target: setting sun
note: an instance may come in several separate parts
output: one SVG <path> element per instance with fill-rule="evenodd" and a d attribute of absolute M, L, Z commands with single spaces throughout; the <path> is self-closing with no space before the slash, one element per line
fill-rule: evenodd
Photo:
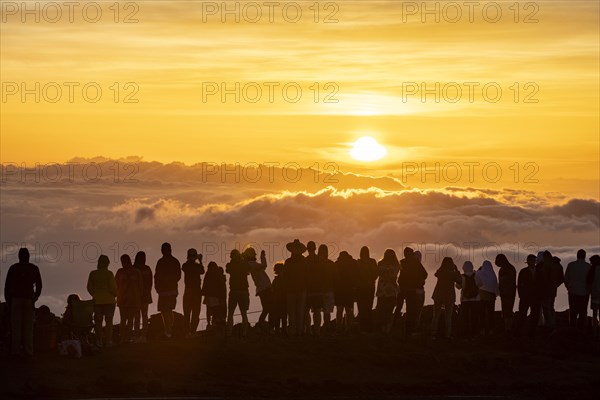
<path fill-rule="evenodd" d="M 373 138 L 368 136 L 364 136 L 355 141 L 352 145 L 352 148 L 349 153 L 353 159 L 358 160 L 356 161 L 370 162 L 379 160 L 383 158 L 387 155 L 387 151 L 385 147 L 380 144 Z"/>

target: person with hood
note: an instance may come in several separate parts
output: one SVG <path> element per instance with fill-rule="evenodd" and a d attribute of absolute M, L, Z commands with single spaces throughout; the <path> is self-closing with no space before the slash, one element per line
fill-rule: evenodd
<path fill-rule="evenodd" d="M 116 273 L 115 277 L 117 289 L 117 304 L 119 308 L 121 320 L 120 327 L 121 339 L 123 343 L 130 343 L 132 340 L 132 334 L 134 319 L 136 315 L 140 313 L 141 302 L 143 287 L 143 278 L 141 273 L 138 269 L 134 268 L 131 259 L 129 255 L 125 254 L 120 257 L 122 267 Z"/>
<path fill-rule="evenodd" d="M 247 312 L 249 308 L 249 289 L 248 276 L 250 272 L 248 263 L 244 262 L 241 254 L 236 248 L 230 252 L 230 261 L 226 265 L 225 272 L 230 275 L 229 282 L 229 296 L 227 322 L 227 336 L 233 335 L 234 315 L 236 308 L 239 308 L 242 319 L 242 336 L 246 337 L 248 329 L 248 321 Z"/>
<path fill-rule="evenodd" d="M 336 272 L 335 279 L 335 290 L 336 322 L 337 330 L 341 332 L 344 331 L 348 332 L 352 327 L 354 319 L 354 305 L 356 300 L 357 278 L 357 261 L 346 251 L 341 251 L 335 263 L 335 268 Z"/>
<path fill-rule="evenodd" d="M 327 245 L 321 244 L 318 249 L 317 256 L 317 265 L 318 273 L 321 278 L 322 292 L 323 316 L 323 325 L 326 333 L 330 333 L 331 327 L 331 315 L 334 311 L 335 305 L 335 263 L 329 259 L 329 251 Z"/>
<path fill-rule="evenodd" d="M 376 308 L 378 323 L 383 333 L 390 334 L 393 320 L 393 312 L 397 302 L 399 287 L 398 289 L 397 277 L 401 267 L 394 250 L 388 248 L 384 253 L 383 258 L 379 261 L 377 266 L 378 272 L 378 278 L 376 294 L 377 298 L 377 304 Z"/>
<path fill-rule="evenodd" d="M 590 257 L 591 269 L 590 279 L 591 285 L 591 308 L 593 315 L 592 324 L 593 322 L 593 337 L 598 340 L 600 337 L 599 313 L 600 309 L 600 255 L 594 255 Z"/>
<path fill-rule="evenodd" d="M 164 334 L 167 339 L 172 338 L 172 330 L 174 322 L 174 315 L 173 311 L 176 307 L 178 294 L 178 283 L 181 278 L 181 264 L 172 254 L 172 248 L 169 242 L 161 244 L 161 252 L 163 257 L 158 260 L 155 270 L 154 283 L 155 281 L 155 289 L 159 296 L 158 301 L 157 308 L 162 317 L 164 325 Z"/>
<path fill-rule="evenodd" d="M 536 256 L 533 254 L 529 254 L 526 259 L 527 267 L 523 268 L 519 273 L 517 286 L 519 298 L 518 312 L 519 316 L 515 332 L 517 336 L 521 335 L 527 325 L 528 337 L 533 338 L 539 321 L 544 290 L 541 272 L 536 268 Z"/>
<path fill-rule="evenodd" d="M 226 292 L 226 279 L 223 272 L 223 269 L 217 265 L 213 260 L 208 265 L 202 288 L 202 294 L 204 298 L 204 304 L 206 305 L 207 325 L 209 327 L 215 327 L 224 324 L 225 319 L 219 317 L 219 310 L 225 306 L 224 301 L 222 298 L 227 296 L 221 294 L 222 291 Z"/>
<path fill-rule="evenodd" d="M 188 335 L 194 335 L 199 325 L 202 301 L 202 280 L 201 276 L 206 272 L 202 263 L 202 254 L 198 254 L 196 249 L 192 248 L 187 250 L 187 260 L 182 266 L 182 270 L 184 274 L 184 280 L 185 286 L 183 298 L 183 307 L 186 331 Z"/>
<path fill-rule="evenodd" d="M 268 323 L 267 333 L 271 331 L 272 314 L 273 300 L 272 296 L 271 281 L 266 271 L 267 265 L 266 254 L 264 250 L 261 251 L 260 258 L 260 264 L 257 260 L 256 250 L 252 247 L 247 247 L 243 252 L 242 256 L 247 264 L 256 289 L 256 294 L 259 298 L 261 303 L 262 309 L 257 325 L 261 327 L 265 324 L 266 320 Z"/>
<path fill-rule="evenodd" d="M 285 277 L 287 302 L 288 326 L 288 334 L 293 337 L 302 335 L 305 326 L 304 321 L 306 301 L 307 271 L 307 266 L 305 258 L 303 254 L 307 250 L 305 245 L 296 238 L 294 241 L 287 244 L 286 249 L 291 253 L 290 257 L 285 260 L 283 273 Z"/>
<path fill-rule="evenodd" d="M 22 347 L 26 355 L 33 356 L 33 337 L 35 306 L 35 302 L 39 299 L 42 289 L 42 281 L 40 272 L 38 267 L 30 262 L 30 254 L 28 248 L 19 248 L 18 257 L 19 262 L 11 265 L 6 276 L 4 293 L 10 312 L 11 336 L 11 355 L 19 355 Z"/>
<path fill-rule="evenodd" d="M 452 318 L 456 300 L 455 285 L 460 286 L 462 283 L 461 276 L 451 257 L 445 257 L 440 267 L 435 274 L 437 281 L 432 297 L 434 304 L 431 334 L 433 338 L 437 337 L 437 332 L 439 328 L 439 320 L 443 310 L 445 321 L 445 331 L 444 336 L 447 340 L 451 337 L 452 329 Z"/>
<path fill-rule="evenodd" d="M 307 266 L 307 299 L 305 315 L 306 328 L 307 332 L 311 333 L 311 327 L 313 327 L 313 331 L 316 336 L 320 335 L 321 323 L 321 315 L 323 307 L 323 295 L 322 278 L 319 273 L 318 264 L 318 257 L 316 253 L 317 248 L 315 241 L 309 241 L 307 244 L 308 255 L 305 257 Z M 312 325 L 311 322 L 311 312 L 312 314 Z"/>
<path fill-rule="evenodd" d="M 551 335 L 556 332 L 556 324 L 555 301 L 557 294 L 557 290 L 564 282 L 564 271 L 560 264 L 556 263 L 551 253 L 547 250 L 541 253 L 541 261 L 537 267 L 542 275 L 542 280 L 544 283 L 544 295 L 542 301 L 542 311 L 544 318 L 544 324 L 549 330 Z"/>
<path fill-rule="evenodd" d="M 140 271 L 142 275 L 143 283 L 140 312 L 134 317 L 134 328 L 139 334 L 140 330 L 140 318 L 141 320 L 141 331 L 145 335 L 148 328 L 148 308 L 152 301 L 153 275 L 151 268 L 146 263 L 146 255 L 144 251 L 138 251 L 135 257 L 133 266 Z"/>
<path fill-rule="evenodd" d="M 460 285 L 456 285 L 456 288 L 461 290 L 459 314 L 459 321 L 461 321 L 463 336 L 468 339 L 474 338 L 477 334 L 479 320 L 480 310 L 479 311 L 480 299 L 479 290 L 476 282 L 474 268 L 471 261 L 465 261 L 462 268 L 463 272 Z"/>
<path fill-rule="evenodd" d="M 428 274 L 423 266 L 419 257 L 412 248 L 406 247 L 403 252 L 405 257 L 400 262 L 400 273 L 398 277 L 398 284 L 399 290 L 394 320 L 399 320 L 404 303 L 406 301 L 406 334 L 410 336 L 415 336 L 420 320 L 420 316 L 424 305 L 425 297 L 424 287 Z"/>
<path fill-rule="evenodd" d="M 94 330 L 96 334 L 98 348 L 103 346 L 110 347 L 112 344 L 113 321 L 116 305 L 117 288 L 115 278 L 112 272 L 108 268 L 110 263 L 109 258 L 105 255 L 100 255 L 97 262 L 97 269 L 90 272 L 87 284 L 87 290 L 94 300 Z M 103 323 L 104 321 L 105 327 L 103 332 Z"/>
<path fill-rule="evenodd" d="M 477 272 L 475 277 L 480 296 L 480 301 L 481 317 L 480 319 L 484 335 L 486 336 L 490 334 L 494 328 L 495 301 L 498 294 L 498 281 L 491 262 L 487 260 L 485 260 L 480 268 Z"/>
<path fill-rule="evenodd" d="M 370 251 L 367 246 L 363 246 L 360 251 L 360 256 L 357 262 L 357 295 L 358 315 L 360 326 L 362 332 L 370 332 L 373 327 L 373 320 L 372 313 L 375 294 L 375 283 L 378 277 L 377 261 L 370 257 Z"/>
<path fill-rule="evenodd" d="M 587 321 L 587 309 L 590 296 L 590 282 L 589 277 L 592 266 L 586 262 L 586 254 L 585 250 L 581 249 L 577 253 L 577 260 L 568 264 L 564 277 L 564 281 L 568 292 L 569 310 L 569 322 L 571 327 L 576 327 L 583 330 Z"/>
<path fill-rule="evenodd" d="M 504 329 L 508 334 L 512 329 L 513 312 L 517 289 L 517 279 L 515 267 L 509 262 L 505 254 L 497 254 L 495 261 L 495 265 L 499 267 L 498 277 L 499 287 L 499 291 L 501 302 L 502 312 L 502 316 L 504 323 Z"/>

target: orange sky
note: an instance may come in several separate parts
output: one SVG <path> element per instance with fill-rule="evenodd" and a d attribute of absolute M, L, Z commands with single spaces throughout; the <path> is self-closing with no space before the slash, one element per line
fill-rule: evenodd
<path fill-rule="evenodd" d="M 441 12 L 441 23 L 417 11 L 412 16 L 395 1 L 344 1 L 321 6 L 317 24 L 311 2 L 298 1 L 304 14 L 297 23 L 290 23 L 277 8 L 270 23 L 264 6 L 260 23 L 245 22 L 243 12 L 237 24 L 231 15 L 224 24 L 220 13 L 208 15 L 201 2 L 141 2 L 137 9 L 122 2 L 117 24 L 109 2 L 102 2 L 103 17 L 96 23 L 88 23 L 76 9 L 72 24 L 64 14 L 58 23 L 48 22 L 55 14 L 42 14 L 39 24 L 29 15 L 25 23 L 3 2 L 0 28 L 2 97 L 0 161 L 40 163 L 101 155 L 115 158 L 138 154 L 146 160 L 195 162 L 295 162 L 307 167 L 316 163 L 334 162 L 347 171 L 400 175 L 406 163 L 500 163 L 505 174 L 501 184 L 599 198 L 599 6 L 597 1 L 552 1 L 519 3 L 520 14 L 516 16 L 510 2 L 502 2 L 502 18 L 496 23 L 486 21 L 481 7 L 474 10 L 472 23 L 465 14 L 459 23 L 445 22 L 455 14 Z M 372 164 L 356 163 L 348 155 L 349 144 L 362 135 L 371 135 L 388 148 L 388 158 Z M 31 94 L 22 101 L 20 92 L 10 94 L 23 83 L 32 89 L 38 81 L 41 87 L 55 81 L 62 89 L 62 96 L 55 104 L 48 101 L 55 94 L 52 84 L 37 104 Z M 231 88 L 255 82 L 237 104 L 232 94 L 222 103 L 219 94 L 208 96 L 204 90 L 211 81 Z M 509 168 L 515 162 L 537 164 L 539 185 L 512 179 Z M 437 83 L 449 90 L 439 103 L 431 93 L 422 102 L 421 93 L 409 95 L 405 92 L 422 84 L 431 89 Z M 103 94 L 97 103 L 85 102 L 81 90 L 84 84 L 96 81 Z M 503 89 L 499 102 L 488 102 L 480 88 L 490 83 Z M 302 88 L 302 95 L 296 104 L 286 100 L 280 88 L 288 84 Z M 413 186 L 444 186 L 448 182 L 408 181 Z M 478 86 L 471 101 L 464 82 L 475 82 Z M 73 102 L 69 102 L 67 82 L 77 82 Z M 256 104 L 250 101 L 257 85 L 264 90 Z M 136 90 L 136 103 L 124 103 L 124 96 Z M 275 85 L 273 102 L 268 101 L 268 84 Z M 447 101 L 455 98 L 457 85 L 464 91 L 458 102 Z M 485 179 L 479 179 L 470 186 L 491 186 Z M 138 23 L 122 23 L 131 12 Z M 326 94 L 334 92 L 335 103 L 325 101 Z M 119 87 L 119 102 L 114 102 L 115 87 Z M 538 103 L 524 102 L 527 95 Z M 516 86 L 519 90 L 519 100 L 515 103 Z M 524 23 L 527 17 L 539 22 Z"/>

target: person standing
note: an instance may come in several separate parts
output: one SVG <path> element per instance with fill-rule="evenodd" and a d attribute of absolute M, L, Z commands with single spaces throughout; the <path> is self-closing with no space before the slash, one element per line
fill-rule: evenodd
<path fill-rule="evenodd" d="M 542 311 L 546 328 L 553 334 L 556 332 L 556 321 L 555 302 L 558 287 L 564 283 L 564 272 L 562 267 L 554 259 L 554 258 L 550 252 L 546 250 L 541 254 L 542 262 L 535 267 L 539 269 L 544 288 L 544 293 L 542 301 Z"/>
<path fill-rule="evenodd" d="M 30 254 L 27 248 L 20 248 L 18 254 L 19 262 L 11 266 L 8 271 L 5 282 L 4 295 L 10 311 L 11 335 L 11 355 L 18 355 L 23 350 L 27 356 L 33 356 L 33 329 L 34 321 L 35 303 L 40 297 L 42 289 L 42 281 L 40 272 L 38 267 L 30 262 Z"/>
<path fill-rule="evenodd" d="M 536 256 L 530 253 L 526 258 L 527 266 L 520 271 L 518 277 L 518 286 L 517 284 L 519 298 L 518 313 L 518 319 L 515 333 L 519 337 L 527 326 L 528 337 L 533 338 L 539 321 L 543 296 L 543 283 L 541 279 L 541 271 L 537 271 L 536 262 Z"/>
<path fill-rule="evenodd" d="M 504 332 L 509 333 L 512 329 L 513 312 L 517 289 L 517 277 L 515 268 L 509 261 L 505 254 L 497 254 L 495 261 L 495 265 L 499 267 L 498 278 L 502 312 L 502 316 L 504 324 Z"/>
<path fill-rule="evenodd" d="M 480 319 L 483 330 L 485 336 L 489 335 L 494 330 L 495 303 L 498 292 L 498 281 L 492 265 L 490 261 L 485 260 L 475 276 L 477 285 L 479 289 L 480 299 L 481 318 Z"/>
<path fill-rule="evenodd" d="M 459 310 L 459 319 L 461 322 L 462 328 L 462 332 L 465 338 L 471 339 L 476 336 L 479 322 L 480 308 L 479 310 L 480 300 L 479 290 L 476 283 L 474 269 L 473 265 L 471 261 L 465 261 L 463 265 L 463 273 L 461 277 L 461 284 L 456 286 L 456 288 L 461 290 L 461 302 Z"/>
<path fill-rule="evenodd" d="M 174 315 L 173 311 L 176 307 L 178 294 L 178 283 L 181 278 L 181 267 L 180 263 L 172 254 L 172 249 L 170 243 L 163 243 L 161 247 L 161 252 L 163 257 L 159 259 L 156 266 L 154 279 L 155 283 L 155 289 L 159 297 L 157 307 L 162 317 L 164 325 L 164 336 L 169 339 L 172 337 L 172 330 L 174 322 Z"/>
<path fill-rule="evenodd" d="M 335 285 L 335 263 L 329 259 L 328 247 L 324 244 L 321 244 L 318 249 L 317 256 L 318 273 L 321 279 L 322 291 L 323 317 L 323 326 L 326 333 L 331 333 L 331 315 L 334 311 L 335 305 L 335 295 L 334 291 Z"/>
<path fill-rule="evenodd" d="M 100 255 L 97 262 L 97 269 L 90 272 L 87 284 L 87 290 L 94 300 L 94 330 L 96 334 L 96 339 L 98 347 L 108 347 L 112 346 L 112 342 L 113 320 L 116 307 L 117 286 L 115 278 L 112 272 L 108 268 L 110 263 L 109 258 L 105 255 Z M 103 321 L 106 326 L 103 331 Z"/>
<path fill-rule="evenodd" d="M 243 260 L 240 251 L 235 249 L 230 252 L 230 261 L 226 266 L 226 273 L 230 275 L 229 282 L 229 295 L 227 319 L 227 336 L 232 336 L 234 323 L 234 315 L 236 308 L 239 308 L 242 318 L 242 336 L 246 336 L 249 324 L 247 314 L 249 306 L 249 291 L 248 276 L 250 272 L 248 264 Z"/>
<path fill-rule="evenodd" d="M 183 306 L 186 332 L 189 336 L 195 334 L 199 325 L 202 301 L 202 284 L 201 275 L 206 272 L 202 263 L 202 254 L 198 254 L 196 249 L 192 248 L 187 250 L 187 260 L 182 266 L 182 270 L 184 274 L 184 278 L 185 288 L 183 298 Z"/>
<path fill-rule="evenodd" d="M 336 272 L 335 279 L 335 294 L 336 316 L 336 322 L 337 330 L 341 332 L 344 331 L 349 332 L 353 324 L 354 318 L 354 305 L 356 301 L 357 285 L 357 262 L 347 251 L 341 251 L 335 265 Z"/>
<path fill-rule="evenodd" d="M 307 270 L 307 295 L 305 317 L 306 329 L 307 333 L 314 333 L 317 337 L 320 333 L 322 320 L 321 315 L 323 308 L 323 296 L 322 277 L 319 273 L 318 264 L 318 257 L 316 253 L 317 248 L 315 241 L 309 241 L 307 244 L 308 255 L 305 257 Z M 311 319 L 311 313 L 312 315 L 312 322 Z"/>
<path fill-rule="evenodd" d="M 140 334 L 140 321 L 141 323 L 141 336 L 145 336 L 148 328 L 148 308 L 152 301 L 153 275 L 151 268 L 146 263 L 146 255 L 144 251 L 139 251 L 135 257 L 133 266 L 141 272 L 143 283 L 141 299 L 140 313 L 136 314 L 134 321 L 134 329 Z"/>
<path fill-rule="evenodd" d="M 291 254 L 289 258 L 285 260 L 284 267 L 284 280 L 287 285 L 286 291 L 287 295 L 288 329 L 289 336 L 301 336 L 304 329 L 304 322 L 306 298 L 306 288 L 307 284 L 306 279 L 307 269 L 305 257 L 303 255 L 306 250 L 306 246 L 296 239 L 294 241 L 287 244 L 286 248 Z"/>
<path fill-rule="evenodd" d="M 445 257 L 440 267 L 435 274 L 437 281 L 432 297 L 434 301 L 434 306 L 431 333 L 433 338 L 437 337 L 437 332 L 439 328 L 439 320 L 443 310 L 445 321 L 445 331 L 444 336 L 447 340 L 451 337 L 452 327 L 452 318 L 456 300 L 455 285 L 460 287 L 462 280 L 459 272 L 451 257 Z"/>
<path fill-rule="evenodd" d="M 256 289 L 256 294 L 259 298 L 261 303 L 262 309 L 257 325 L 262 329 L 267 321 L 265 332 L 270 333 L 273 318 L 272 317 L 273 298 L 271 281 L 266 271 L 267 265 L 266 254 L 264 250 L 261 251 L 260 258 L 260 262 L 257 262 L 257 257 L 256 250 L 252 247 L 247 247 L 243 252 L 242 256 L 247 264 Z"/>
<path fill-rule="evenodd" d="M 586 257 L 586 250 L 580 249 L 577 253 L 577 260 L 568 264 L 564 277 L 565 285 L 568 291 L 569 311 L 569 322 L 571 327 L 575 327 L 584 330 L 587 318 L 587 309 L 590 296 L 590 286 L 589 277 L 591 269 L 591 265 L 585 261 Z"/>
<path fill-rule="evenodd" d="M 376 260 L 370 257 L 370 252 L 369 247 L 365 246 L 360 249 L 360 256 L 357 262 L 357 295 L 358 315 L 360 326 L 362 332 L 370 332 L 373 327 L 373 306 L 375 295 L 375 283 L 378 277 L 378 270 Z"/>
<path fill-rule="evenodd" d="M 590 277 L 591 287 L 591 309 L 593 313 L 593 317 L 592 321 L 593 325 L 593 336 L 596 340 L 600 338 L 599 312 L 600 312 L 600 255 L 594 255 L 590 257 L 591 269 L 591 273 Z"/>
<path fill-rule="evenodd" d="M 120 257 L 122 267 L 116 273 L 115 277 L 117 289 L 117 304 L 119 308 L 121 321 L 120 326 L 121 341 L 124 343 L 131 343 L 132 339 L 131 335 L 132 333 L 135 316 L 139 315 L 140 311 L 143 287 L 143 278 L 141 272 L 136 268 L 134 268 L 130 257 L 126 253 Z"/>
<path fill-rule="evenodd" d="M 397 277 L 400 270 L 400 264 L 393 249 L 387 249 L 384 253 L 383 257 L 378 263 L 378 278 L 376 294 L 377 296 L 377 304 L 376 308 L 378 323 L 383 333 L 390 334 L 393 320 L 393 311 L 397 301 L 398 291 Z"/>
<path fill-rule="evenodd" d="M 403 252 L 405 257 L 400 262 L 400 272 L 398 278 L 398 284 L 399 290 L 395 314 L 395 320 L 399 320 L 404 303 L 406 301 L 406 335 L 412 336 L 415 335 L 420 322 L 420 317 L 425 298 L 424 286 L 428 274 L 413 249 L 407 246 Z"/>
<path fill-rule="evenodd" d="M 221 296 L 222 286 L 226 285 L 222 267 L 220 267 L 213 261 L 208 263 L 206 275 L 203 283 L 202 290 L 203 302 L 206 306 L 206 311 L 207 329 L 209 328 L 224 327 L 225 318 L 221 318 L 219 315 L 219 310 L 224 309 L 226 300 L 221 298 L 226 296 Z M 224 290 L 226 293 L 226 286 Z"/>

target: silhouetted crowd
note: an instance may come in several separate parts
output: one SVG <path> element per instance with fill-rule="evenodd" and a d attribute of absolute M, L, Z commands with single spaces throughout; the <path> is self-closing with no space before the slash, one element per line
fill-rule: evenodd
<path fill-rule="evenodd" d="M 185 289 L 182 298 L 186 333 L 193 336 L 198 330 L 202 305 L 206 311 L 207 330 L 233 335 L 236 309 L 241 315 L 240 336 L 247 336 L 251 277 L 262 308 L 256 327 L 263 334 L 282 334 L 290 337 L 328 335 L 353 331 L 389 334 L 402 318 L 406 337 L 418 335 L 426 295 L 424 287 L 428 274 L 421 262 L 421 253 L 407 247 L 400 261 L 393 249 L 387 249 L 379 262 L 372 258 L 368 247 L 362 247 L 358 260 L 343 250 L 335 261 L 330 260 L 326 244 L 318 247 L 311 241 L 305 245 L 297 239 L 286 245 L 290 257 L 273 265 L 274 279 L 270 280 L 265 252 L 258 254 L 252 246 L 241 252 L 233 249 L 225 269 L 210 261 L 205 269 L 202 255 L 190 248 L 183 265 L 173 256 L 170 243 L 164 243 L 153 274 L 143 251 L 137 253 L 133 262 L 127 254 L 120 257 L 121 267 L 113 274 L 108 256 L 98 257 L 97 268 L 89 273 L 87 289 L 92 298 L 94 340 L 97 347 L 113 346 L 113 317 L 117 306 L 121 317 L 119 336 L 121 343 L 128 343 L 147 334 L 149 323 L 148 308 L 156 291 L 163 338 L 172 339 L 176 307 L 179 297 L 178 286 L 183 274 Z M 499 269 L 497 275 L 491 262 L 487 260 L 476 270 L 472 262 L 464 262 L 461 273 L 451 257 L 445 257 L 434 275 L 437 280 L 432 296 L 434 304 L 429 333 L 434 338 L 451 338 L 456 317 L 461 336 L 468 339 L 492 334 L 494 327 L 496 297 L 500 296 L 503 330 L 512 335 L 534 337 L 542 319 L 550 335 L 555 334 L 557 325 L 554 305 L 558 289 L 563 283 L 568 291 L 569 323 L 574 329 L 589 329 L 587 310 L 591 298 L 593 336 L 599 338 L 598 312 L 600 307 L 600 255 L 593 255 L 587 263 L 585 250 L 578 250 L 576 259 L 564 269 L 559 258 L 547 251 L 528 255 L 525 266 L 518 272 L 504 254 L 498 254 L 494 263 Z M 33 331 L 35 304 L 42 292 L 42 280 L 38 267 L 31 263 L 28 249 L 21 248 L 18 255 L 19 262 L 11 266 L 6 277 L 5 296 L 8 305 L 12 354 L 33 355 Z M 70 295 L 62 320 L 65 327 L 74 326 L 76 306 L 83 302 L 78 295 Z M 517 316 L 512 315 L 517 295 L 519 299 Z M 455 318 L 458 291 L 459 295 L 458 313 Z"/>

